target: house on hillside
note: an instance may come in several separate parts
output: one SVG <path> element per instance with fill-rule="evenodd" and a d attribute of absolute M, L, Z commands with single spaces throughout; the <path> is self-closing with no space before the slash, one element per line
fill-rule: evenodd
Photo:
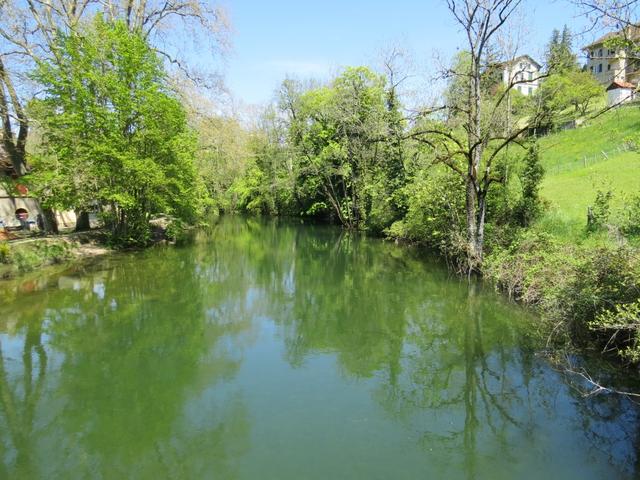
<path fill-rule="evenodd" d="M 640 80 L 640 54 L 636 52 L 631 52 L 624 48 L 608 45 L 609 41 L 617 39 L 625 39 L 640 42 L 640 27 L 633 26 L 620 31 L 610 32 L 583 48 L 587 58 L 586 68 L 607 89 L 607 102 L 609 106 L 616 106 L 636 99 L 638 87 Z"/>
<path fill-rule="evenodd" d="M 0 145 L 0 225 L 7 227 L 24 227 L 30 223 L 36 223 L 39 215 L 42 215 L 42 210 L 37 200 L 29 196 L 27 188 L 20 184 L 15 182 L 15 171 L 12 163 L 6 151 Z"/>
<path fill-rule="evenodd" d="M 531 95 L 539 88 L 540 80 L 541 65 L 528 55 L 522 55 L 508 62 L 504 62 L 500 64 L 500 72 L 502 83 L 505 85 L 515 84 L 513 88 L 524 95 Z"/>
<path fill-rule="evenodd" d="M 593 74 L 598 81 L 605 86 L 610 86 L 614 81 L 618 81 L 630 83 L 637 85 L 640 78 L 640 63 L 638 60 L 638 55 L 632 55 L 624 48 L 619 48 L 605 45 L 608 41 L 623 38 L 640 41 L 640 28 L 636 27 L 631 27 L 624 30 L 614 32 L 610 32 L 596 40 L 582 49 L 585 53 L 587 58 L 586 69 Z"/>

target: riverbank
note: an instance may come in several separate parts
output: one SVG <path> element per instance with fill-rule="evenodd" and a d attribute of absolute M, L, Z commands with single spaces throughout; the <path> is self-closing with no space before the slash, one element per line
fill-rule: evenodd
<path fill-rule="evenodd" d="M 106 246 L 100 231 L 73 233 L 51 236 L 30 238 L 0 243 L 0 280 L 11 279 L 34 271 L 49 266 L 75 262 L 108 254 L 115 251 L 111 248 Z"/>
<path fill-rule="evenodd" d="M 539 312 L 544 323 L 543 328 L 553 340 L 559 343 L 570 344 L 597 349 L 603 356 L 616 358 L 629 366 L 638 364 L 640 348 L 639 317 L 632 312 L 634 305 L 639 305 L 640 291 L 640 249 L 627 243 L 567 244 L 544 232 L 529 231 L 524 233 L 508 248 L 497 248 L 487 256 L 483 273 L 485 278 L 511 298 Z"/>

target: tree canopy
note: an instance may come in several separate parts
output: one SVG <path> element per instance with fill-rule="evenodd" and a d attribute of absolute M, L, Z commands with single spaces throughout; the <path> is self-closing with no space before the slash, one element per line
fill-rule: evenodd
<path fill-rule="evenodd" d="M 144 242 L 148 237 L 148 219 L 153 213 L 167 213 L 192 222 L 201 211 L 203 204 L 202 188 L 194 167 L 195 137 L 187 126 L 185 110 L 167 87 L 162 63 L 141 33 L 131 32 L 123 21 L 108 22 L 98 15 L 92 24 L 77 32 L 59 34 L 56 40 L 57 60 L 40 62 L 33 77 L 44 89 L 44 95 L 31 105 L 34 116 L 41 125 L 44 133 L 41 149 L 35 160 L 37 167 L 33 180 L 44 203 L 55 207 L 83 209 L 93 206 L 101 209 L 113 237 L 123 242 Z"/>

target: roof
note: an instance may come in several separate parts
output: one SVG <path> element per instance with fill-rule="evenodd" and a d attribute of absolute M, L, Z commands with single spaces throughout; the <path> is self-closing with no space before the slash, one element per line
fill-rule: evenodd
<path fill-rule="evenodd" d="M 510 61 L 502 63 L 505 64 L 514 64 L 524 59 L 528 60 L 531 64 L 535 65 L 538 69 L 542 68 L 542 66 L 530 56 L 526 54 L 517 57 Z"/>
<path fill-rule="evenodd" d="M 608 91 L 618 89 L 631 89 L 635 90 L 636 86 L 633 84 L 625 81 L 619 80 L 615 80 L 608 86 L 606 90 Z"/>
<path fill-rule="evenodd" d="M 625 29 L 606 33 L 606 34 L 600 37 L 590 44 L 583 47 L 582 49 L 585 50 L 604 44 L 606 41 L 621 37 L 624 38 L 628 38 L 633 40 L 640 39 L 640 26 L 630 26 Z"/>

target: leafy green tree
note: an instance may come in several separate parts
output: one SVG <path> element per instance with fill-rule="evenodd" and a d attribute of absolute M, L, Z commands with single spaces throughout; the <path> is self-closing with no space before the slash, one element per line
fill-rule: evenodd
<path fill-rule="evenodd" d="M 46 205 L 81 210 L 96 206 L 101 210 L 113 240 L 125 244 L 144 244 L 149 238 L 149 217 L 160 212 L 173 215 L 185 221 L 194 221 L 203 209 L 203 189 L 194 167 L 195 136 L 188 128 L 184 109 L 166 85 L 166 79 L 160 60 L 141 34 L 131 32 L 123 22 L 106 22 L 98 15 L 87 28 L 78 33 L 60 34 L 57 39 L 57 62 L 41 62 L 33 76 L 44 89 L 42 98 L 34 102 L 32 112 L 43 128 L 43 142 L 41 151 L 34 162 L 38 168 L 32 179 L 38 193 Z"/>
<path fill-rule="evenodd" d="M 350 228 L 359 228 L 365 224 L 370 200 L 367 190 L 372 170 L 380 166 L 382 159 L 376 147 L 385 134 L 384 124 L 385 106 L 383 79 L 367 68 L 360 67 L 348 69 L 328 87 L 310 91 L 302 97 L 302 114 L 297 127 L 301 132 L 299 143 L 309 173 L 305 181 L 317 185 L 321 198 L 311 206 L 334 213 L 341 223 Z"/>
<path fill-rule="evenodd" d="M 551 117 L 556 118 L 566 109 L 572 108 L 575 115 L 585 115 L 594 101 L 604 96 L 604 89 L 595 78 L 588 72 L 577 70 L 570 70 L 549 76 L 541 86 L 538 92 L 540 98 Z"/>

